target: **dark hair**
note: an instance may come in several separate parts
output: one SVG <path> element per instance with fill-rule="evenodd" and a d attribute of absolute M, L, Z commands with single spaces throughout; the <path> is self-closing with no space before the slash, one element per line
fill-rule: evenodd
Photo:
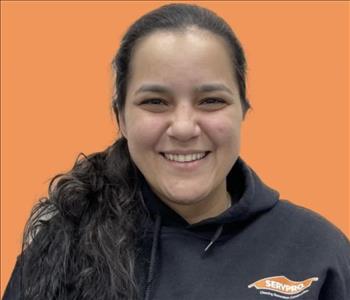
<path fill-rule="evenodd" d="M 42 199 L 33 209 L 24 233 L 22 254 L 19 260 L 22 274 L 22 299 L 138 299 L 142 296 L 135 270 L 140 265 L 144 255 L 142 244 L 143 238 L 141 225 L 148 217 L 141 195 L 138 170 L 130 157 L 126 139 L 122 137 L 103 152 L 79 156 L 71 171 L 56 176 L 50 183 L 48 196 Z M 130 61 L 137 42 L 149 34 L 158 30 L 184 30 L 192 26 L 207 30 L 224 38 L 232 52 L 232 65 L 237 78 L 244 115 L 250 106 L 246 98 L 246 87 L 245 82 L 246 64 L 243 51 L 238 40 L 225 21 L 207 9 L 187 4 L 170 4 L 161 7 L 143 16 L 130 27 L 122 40 L 120 48 L 113 62 L 116 73 L 116 93 L 113 99 L 113 108 L 118 121 L 118 111 L 123 111 L 125 100 Z"/>

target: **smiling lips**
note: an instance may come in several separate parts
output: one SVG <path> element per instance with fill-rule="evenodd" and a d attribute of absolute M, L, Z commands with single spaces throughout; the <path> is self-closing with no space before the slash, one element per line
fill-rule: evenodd
<path fill-rule="evenodd" d="M 201 152 L 197 153 L 182 154 L 168 153 L 160 153 L 168 160 L 182 163 L 186 163 L 195 161 L 203 159 L 209 152 Z"/>

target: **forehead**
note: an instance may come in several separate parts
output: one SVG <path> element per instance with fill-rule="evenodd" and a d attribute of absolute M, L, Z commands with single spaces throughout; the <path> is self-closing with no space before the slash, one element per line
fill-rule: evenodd
<path fill-rule="evenodd" d="M 233 64 L 231 56 L 231 52 L 226 42 L 222 37 L 205 30 L 194 28 L 181 31 L 157 31 L 147 36 L 138 42 L 133 53 L 130 64 L 130 86 L 139 81 L 164 81 L 172 83 L 199 83 L 195 81 L 226 81 L 235 82 Z"/>

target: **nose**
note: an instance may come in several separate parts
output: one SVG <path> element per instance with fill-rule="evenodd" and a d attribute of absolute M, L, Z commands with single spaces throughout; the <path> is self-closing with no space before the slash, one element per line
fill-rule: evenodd
<path fill-rule="evenodd" d="M 199 136 L 201 131 L 200 127 L 198 124 L 196 115 L 195 111 L 190 103 L 184 104 L 179 104 L 173 112 L 171 116 L 171 123 L 167 130 L 167 135 L 181 142 L 185 142 Z"/>

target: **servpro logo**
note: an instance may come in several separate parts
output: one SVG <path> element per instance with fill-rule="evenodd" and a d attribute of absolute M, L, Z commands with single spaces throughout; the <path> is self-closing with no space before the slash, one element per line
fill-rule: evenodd
<path fill-rule="evenodd" d="M 300 281 L 293 281 L 284 276 L 276 276 L 264 278 L 253 283 L 248 286 L 248 288 L 254 287 L 258 290 L 261 290 L 260 294 L 268 295 L 284 299 L 293 299 L 298 297 L 308 292 L 308 288 L 311 286 L 314 281 L 318 281 L 318 277 L 314 277 Z M 267 292 L 265 290 L 271 291 L 276 293 Z M 287 296 L 281 296 L 283 295 L 289 295 Z"/>

